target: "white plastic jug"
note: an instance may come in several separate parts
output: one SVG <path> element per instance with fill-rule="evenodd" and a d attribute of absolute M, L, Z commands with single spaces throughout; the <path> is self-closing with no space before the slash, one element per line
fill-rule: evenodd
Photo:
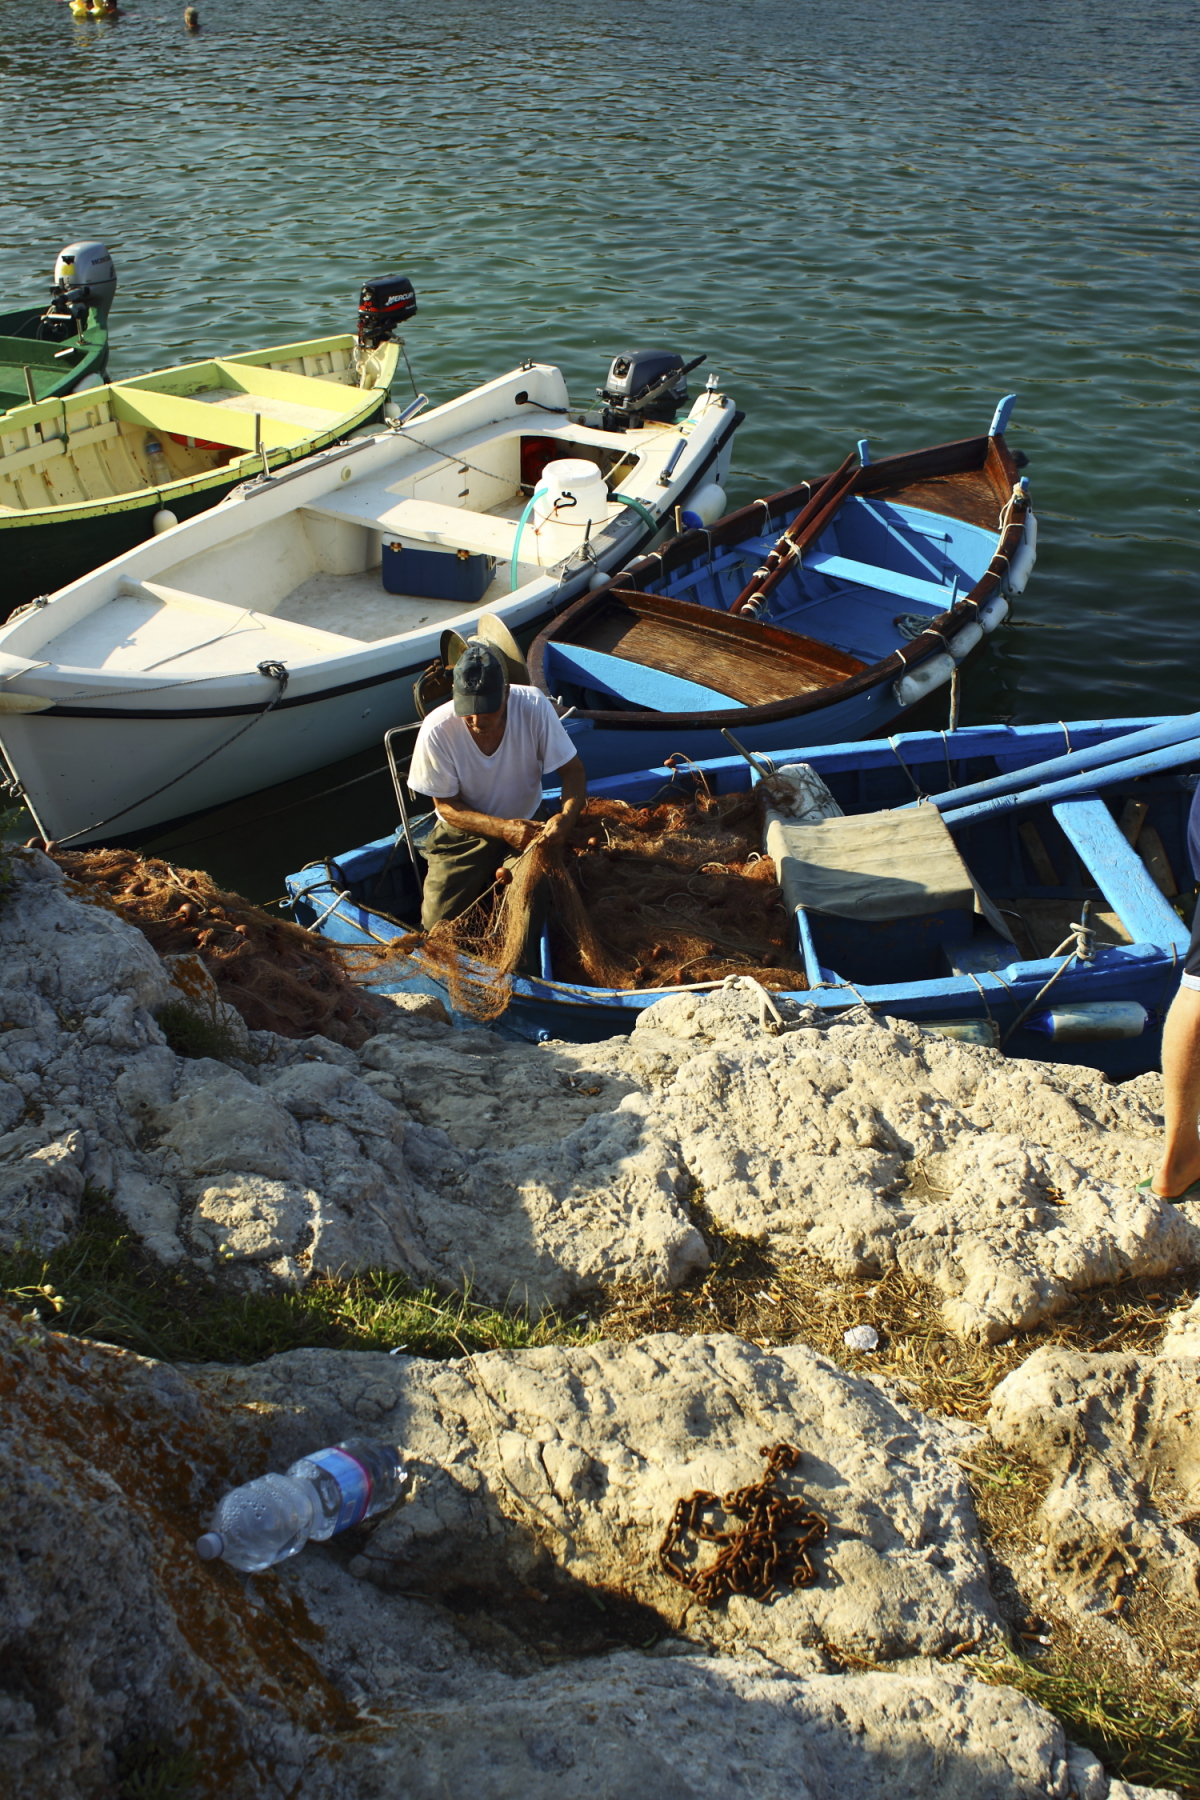
<path fill-rule="evenodd" d="M 563 459 L 548 463 L 543 470 L 542 483 L 543 492 L 534 500 L 533 521 L 535 530 L 548 521 L 578 528 L 581 532 L 590 524 L 593 528 L 607 520 L 609 500 L 605 479 L 597 465 L 583 459 Z"/>

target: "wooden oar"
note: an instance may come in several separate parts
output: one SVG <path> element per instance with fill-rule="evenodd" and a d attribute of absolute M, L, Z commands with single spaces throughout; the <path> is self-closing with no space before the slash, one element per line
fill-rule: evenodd
<path fill-rule="evenodd" d="M 1015 792 L 991 797 L 966 806 L 942 810 L 941 816 L 946 826 L 953 828 L 1029 806 L 1072 798 L 1099 790 L 1116 782 L 1160 772 L 1200 758 L 1200 735 L 1123 761 L 1109 763 L 1098 769 L 1078 772 L 1063 779 L 1043 783 Z"/>
<path fill-rule="evenodd" d="M 731 614 L 756 614 L 765 598 L 809 542 L 823 529 L 832 513 L 846 496 L 860 472 L 861 465 L 856 454 L 852 452 L 834 473 L 824 480 L 781 535 L 768 555 L 729 608 Z"/>
<path fill-rule="evenodd" d="M 960 809 L 964 806 L 1087 770 L 1097 770 L 1139 754 L 1186 741 L 1200 735 L 1200 716 L 1198 712 L 1115 737 L 1093 746 L 1003 773 L 965 787 L 930 796 L 930 802 L 943 812 Z"/>

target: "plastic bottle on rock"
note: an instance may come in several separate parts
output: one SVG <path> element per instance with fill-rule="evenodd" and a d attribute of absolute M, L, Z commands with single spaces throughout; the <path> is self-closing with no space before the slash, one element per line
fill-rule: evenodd
<path fill-rule="evenodd" d="M 209 1530 L 197 1540 L 196 1551 L 204 1561 L 221 1558 L 243 1572 L 259 1572 L 297 1553 L 310 1540 L 321 1541 L 384 1510 L 398 1497 L 406 1474 L 397 1447 L 367 1439 L 351 1439 L 299 1459 L 284 1474 L 268 1473 L 231 1491 L 217 1504 Z"/>

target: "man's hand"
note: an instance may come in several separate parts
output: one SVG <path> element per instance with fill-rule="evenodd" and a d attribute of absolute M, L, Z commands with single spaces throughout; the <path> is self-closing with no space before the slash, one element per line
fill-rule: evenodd
<path fill-rule="evenodd" d="M 513 849 L 519 852 L 523 851 L 541 835 L 541 827 L 533 821 L 521 819 L 503 821 L 503 841 Z"/>
<path fill-rule="evenodd" d="M 566 843 L 571 824 L 571 820 L 565 812 L 558 812 L 542 827 L 541 842 L 548 847 L 560 847 Z"/>

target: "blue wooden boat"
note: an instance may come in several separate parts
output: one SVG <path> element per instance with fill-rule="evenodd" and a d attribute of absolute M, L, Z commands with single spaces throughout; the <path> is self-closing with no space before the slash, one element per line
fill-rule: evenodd
<path fill-rule="evenodd" d="M 817 770 L 845 816 L 838 825 L 941 818 L 986 911 L 924 902 L 884 918 L 839 916 L 802 898 L 795 906 L 795 933 L 809 985 L 788 997 L 831 1014 L 863 1002 L 889 1015 L 1001 1046 L 1011 1055 L 1089 1064 L 1119 1079 L 1158 1065 L 1162 1018 L 1175 992 L 1189 940 L 1179 893 L 1194 887 L 1187 851 L 1187 822 L 1200 756 L 1199 715 L 1191 722 L 1126 719 L 1024 727 L 982 726 L 786 752 L 775 763 L 803 760 Z M 419 912 L 419 888 L 402 830 L 309 867 L 286 880 L 298 921 L 345 945 L 392 945 Z M 629 1030 L 641 1012 L 674 988 L 604 989 L 557 980 L 547 939 L 543 941 L 541 979 L 514 977 L 504 1024 L 523 1035 L 587 1041 Z M 695 779 L 688 769 L 662 766 L 593 783 L 590 792 L 641 805 Z M 761 773 L 729 754 L 699 766 L 713 793 L 745 790 Z M 411 991 L 415 967 L 397 951 L 370 981 L 382 991 Z M 1153 742 L 1183 738 L 1130 760 L 1148 733 Z M 1095 934 L 1082 944 L 1075 923 Z M 1128 756 L 1118 745 L 1137 732 Z"/>
<path fill-rule="evenodd" d="M 701 759 L 722 753 L 722 727 L 753 749 L 775 751 L 807 740 L 827 743 L 877 732 L 939 687 L 1007 614 L 1010 596 L 1023 590 L 1036 557 L 1036 525 L 1026 483 L 1003 435 L 1016 396 L 1005 398 L 983 436 L 871 461 L 864 441 L 834 474 L 754 502 L 706 528 L 695 526 L 566 608 L 543 631 L 527 653 L 531 678 L 549 696 L 576 710 L 568 726 L 591 777 L 655 766 L 673 751 Z"/>

